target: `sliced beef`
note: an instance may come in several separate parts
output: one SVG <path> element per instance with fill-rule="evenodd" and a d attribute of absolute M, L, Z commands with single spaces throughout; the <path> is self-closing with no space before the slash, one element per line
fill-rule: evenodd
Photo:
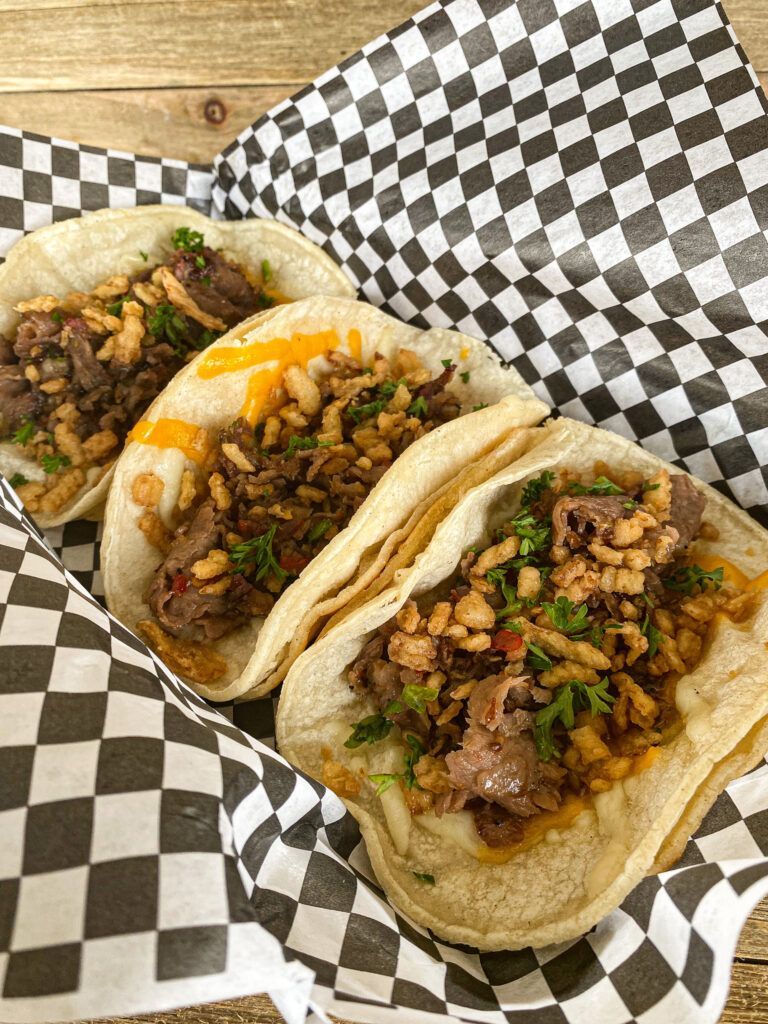
<path fill-rule="evenodd" d="M 451 783 L 458 789 L 467 789 L 474 795 L 492 803 L 497 803 L 514 814 L 526 817 L 536 812 L 530 797 L 531 791 L 536 788 L 540 778 L 536 748 L 532 738 L 525 733 L 506 738 L 498 737 L 483 726 L 473 724 L 465 731 L 461 748 L 446 755 L 445 759 Z"/>
<path fill-rule="evenodd" d="M 206 558 L 210 550 L 222 547 L 224 527 L 216 521 L 214 500 L 210 499 L 201 504 L 194 517 L 189 523 L 179 528 L 163 563 L 155 574 L 147 596 L 147 601 L 153 613 L 164 628 L 174 636 L 181 637 L 190 634 L 189 627 L 208 616 L 217 617 L 227 613 L 229 593 L 219 596 L 204 595 L 196 588 L 187 584 L 192 565 L 198 560 Z M 183 579 L 182 587 L 178 585 L 177 575 Z"/>
<path fill-rule="evenodd" d="M 474 688 L 468 700 L 469 721 L 483 726 L 492 731 L 496 730 L 501 725 L 505 709 L 505 700 L 511 689 L 521 689 L 525 699 L 529 696 L 531 679 L 527 676 L 511 677 L 502 672 L 480 680 Z"/>
<path fill-rule="evenodd" d="M 205 246 L 200 253 L 177 251 L 171 261 L 171 266 L 175 276 L 185 287 L 188 293 L 202 310 L 221 319 L 229 326 L 234 326 L 260 309 L 258 294 L 241 271 L 228 263 L 221 254 Z"/>
<path fill-rule="evenodd" d="M 104 366 L 97 359 L 89 337 L 89 333 L 84 321 L 73 320 L 74 327 L 72 331 L 66 351 L 72 363 L 72 383 L 83 392 L 88 392 L 97 387 L 105 385 L 109 382 L 109 376 Z"/>
<path fill-rule="evenodd" d="M 483 803 L 473 809 L 473 817 L 476 830 L 481 840 L 488 846 L 492 848 L 504 848 L 520 842 L 524 833 L 521 817 L 511 815 L 508 811 L 496 804 Z"/>
<path fill-rule="evenodd" d="M 62 326 L 61 322 L 53 320 L 51 313 L 37 312 L 25 313 L 18 327 L 13 349 L 18 358 L 31 358 L 38 345 L 43 352 L 47 345 L 59 342 Z"/>
<path fill-rule="evenodd" d="M 26 418 L 33 418 L 42 404 L 41 394 L 32 391 L 18 364 L 0 366 L 0 436 L 5 436 L 17 430 Z"/>
<path fill-rule="evenodd" d="M 695 487 L 688 476 L 676 474 L 670 477 L 671 490 L 670 525 L 678 532 L 679 536 L 676 547 L 680 549 L 687 547 L 698 533 L 700 527 L 706 500 Z"/>
<path fill-rule="evenodd" d="M 622 506 L 627 498 L 620 496 L 607 496 L 583 495 L 560 498 L 555 504 L 552 515 L 552 538 L 555 545 L 563 545 L 569 532 L 577 535 L 583 543 L 595 540 L 599 540 L 604 543 L 610 540 L 615 522 L 632 514 Z"/>
<path fill-rule="evenodd" d="M 18 360 L 14 351 L 12 342 L 2 334 L 0 334 L 0 365 L 9 365 L 14 363 Z"/>

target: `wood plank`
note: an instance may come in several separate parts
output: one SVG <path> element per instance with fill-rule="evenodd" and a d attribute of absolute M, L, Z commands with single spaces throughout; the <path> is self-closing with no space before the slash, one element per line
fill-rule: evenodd
<path fill-rule="evenodd" d="M 0 119 L 5 124 L 46 135 L 54 135 L 88 144 L 156 156 L 166 156 L 205 164 L 261 114 L 300 88 L 303 82 L 276 85 L 188 89 L 77 91 L 63 96 L 58 92 L 13 93 L 3 95 Z"/>
<path fill-rule="evenodd" d="M 742 45 L 755 69 L 759 71 L 768 71 L 768 6 L 764 0 L 723 0 L 723 5 Z"/>
<path fill-rule="evenodd" d="M 168 87 L 172 86 L 285 84 L 307 81 L 350 54 L 379 33 L 399 24 L 423 5 L 421 0 L 356 0 L 352 17 L 346 0 L 283 0 L 278 6 L 267 0 L 168 0 L 132 3 L 65 5 L 54 9 L 6 10 L 0 18 L 0 91 L 15 92 Z"/>
<path fill-rule="evenodd" d="M 768 1019 L 768 969 L 763 965 L 735 963 L 733 970 L 730 993 L 719 1024 L 764 1024 Z"/>

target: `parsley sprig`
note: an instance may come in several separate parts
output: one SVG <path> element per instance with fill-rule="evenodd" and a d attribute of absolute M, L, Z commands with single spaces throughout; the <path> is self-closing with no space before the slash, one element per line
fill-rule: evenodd
<path fill-rule="evenodd" d="M 57 454 L 44 454 L 41 456 L 40 463 L 46 474 L 52 474 L 56 472 L 60 469 L 70 465 L 70 459 L 65 455 Z"/>
<path fill-rule="evenodd" d="M 592 687 L 579 680 L 571 680 L 557 690 L 550 704 L 535 714 L 534 736 L 539 757 L 542 761 L 548 761 L 560 754 L 551 731 L 559 720 L 567 729 L 573 729 L 575 722 L 575 713 L 580 710 L 590 710 L 593 717 L 610 712 L 615 699 L 608 691 L 609 677 L 605 677 Z"/>
<path fill-rule="evenodd" d="M 370 745 L 383 739 L 388 735 L 394 723 L 379 712 L 365 717 L 355 724 L 349 738 L 345 741 L 344 746 L 350 749 L 354 749 L 365 743 Z"/>
<path fill-rule="evenodd" d="M 273 543 L 278 524 L 273 524 L 266 532 L 234 546 L 230 550 L 230 560 L 233 564 L 232 573 L 240 573 L 245 574 L 255 567 L 256 571 L 254 579 L 257 583 L 271 573 L 281 582 L 287 577 L 287 572 L 281 568 L 274 556 Z"/>
<path fill-rule="evenodd" d="M 719 590 L 723 583 L 724 569 L 720 567 L 707 571 L 696 565 L 679 568 L 663 580 L 665 586 L 670 589 L 690 595 L 697 584 L 703 592 L 710 586 L 715 590 Z"/>
<path fill-rule="evenodd" d="M 297 451 L 311 450 L 316 448 L 330 446 L 334 444 L 332 440 L 324 441 L 319 441 L 317 437 L 313 436 L 307 437 L 301 437 L 297 435 L 292 435 L 289 440 L 288 446 L 282 456 L 287 459 L 293 457 Z"/>
<path fill-rule="evenodd" d="M 527 483 L 523 489 L 521 499 L 521 503 L 524 508 L 528 508 L 542 497 L 544 491 L 550 489 L 556 475 L 550 471 L 544 471 L 539 477 L 531 480 Z"/>
<path fill-rule="evenodd" d="M 161 304 L 156 307 L 155 311 L 148 320 L 149 331 L 157 339 L 164 338 L 174 349 L 177 355 L 181 356 L 185 355 L 188 338 L 187 334 L 188 330 L 186 323 L 179 314 L 174 306 L 169 304 Z"/>
<path fill-rule="evenodd" d="M 589 611 L 587 605 L 583 604 L 576 608 L 574 603 L 564 596 L 559 596 L 554 603 L 542 602 L 542 607 L 556 628 L 570 635 L 579 633 L 583 635 L 588 626 L 588 617 Z"/>
<path fill-rule="evenodd" d="M 200 252 L 204 245 L 204 236 L 199 232 L 188 227 L 182 226 L 177 229 L 172 236 L 171 243 L 174 249 L 180 249 L 189 252 Z"/>
<path fill-rule="evenodd" d="M 35 425 L 33 421 L 26 417 L 22 420 L 22 424 L 11 437 L 11 443 L 24 446 L 30 442 L 36 431 Z"/>
<path fill-rule="evenodd" d="M 650 614 L 646 613 L 645 617 L 640 630 L 641 634 L 648 639 L 648 643 L 647 658 L 653 658 L 658 651 L 660 644 L 664 642 L 664 635 L 650 622 Z"/>
<path fill-rule="evenodd" d="M 387 403 L 387 399 L 383 398 L 355 407 L 348 407 L 346 411 L 352 418 L 359 425 L 361 421 L 378 415 L 383 410 Z"/>
<path fill-rule="evenodd" d="M 574 481 L 568 484 L 567 491 L 573 495 L 616 495 L 625 494 L 624 490 L 604 476 L 598 476 L 593 484 L 587 487 Z"/>

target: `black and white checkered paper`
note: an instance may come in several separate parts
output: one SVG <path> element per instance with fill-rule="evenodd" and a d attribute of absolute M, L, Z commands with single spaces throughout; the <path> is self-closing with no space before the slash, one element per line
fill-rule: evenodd
<path fill-rule="evenodd" d="M 255 214 L 292 223 L 326 248 L 356 278 L 365 297 L 409 321 L 459 328 L 489 339 L 558 410 L 621 432 L 717 486 L 767 523 L 768 409 L 768 122 L 763 95 L 721 8 L 708 0 L 519 0 L 447 0 L 372 43 L 261 119 L 207 168 L 104 151 L 0 129 L 0 253 L 32 228 L 95 207 L 181 201 L 232 219 Z M 361 1021 L 423 1024 L 459 1020 L 496 1024 L 714 1024 L 722 1010 L 738 931 L 754 903 L 768 892 L 768 765 L 728 786 L 674 870 L 644 881 L 623 905 L 588 935 L 559 947 L 484 955 L 440 942 L 390 909 L 374 881 L 355 825 L 332 794 L 293 771 L 272 751 L 272 701 L 213 710 L 172 677 L 137 640 L 99 607 L 98 527 L 78 521 L 39 539 L 5 488 L 0 498 L 0 726 L 0 1020 L 19 1022 L 124 1014 L 269 989 L 291 1023 L 311 1009 Z"/>

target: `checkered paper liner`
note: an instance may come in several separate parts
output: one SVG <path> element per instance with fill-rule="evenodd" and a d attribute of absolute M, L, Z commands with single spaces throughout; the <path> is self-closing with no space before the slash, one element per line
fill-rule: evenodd
<path fill-rule="evenodd" d="M 453 326 L 487 337 L 559 411 L 623 432 L 711 482 L 766 522 L 766 385 L 768 134 L 761 91 L 720 7 L 709 2 L 454 2 L 434 5 L 326 74 L 247 131 L 209 168 L 97 149 L 0 129 L 0 251 L 40 224 L 106 205 L 182 201 L 230 219 L 256 213 L 295 224 L 343 263 L 368 299 L 411 321 Z M 605 1024 L 716 1021 L 724 1002 L 736 939 L 751 906 L 768 891 L 768 765 L 733 783 L 717 802 L 674 870 L 645 880 L 620 908 L 582 939 L 547 949 L 485 955 L 442 943 L 391 910 L 374 880 L 356 827 L 334 796 L 288 767 L 273 751 L 273 701 L 213 710 L 170 675 L 140 642 L 99 607 L 98 526 L 81 521 L 49 533 L 46 548 L 3 485 L 0 489 L 0 645 L 9 647 L 0 678 L 0 1019 L 17 1022 L 124 1014 L 269 989 L 291 1023 L 311 1008 L 362 1021 Z"/>

